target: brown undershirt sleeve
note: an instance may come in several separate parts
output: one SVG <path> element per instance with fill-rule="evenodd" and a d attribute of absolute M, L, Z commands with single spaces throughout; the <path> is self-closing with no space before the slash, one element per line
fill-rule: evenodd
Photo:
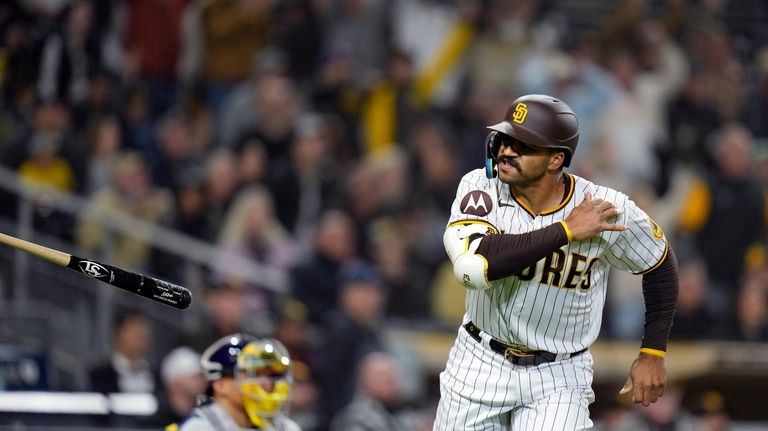
<path fill-rule="evenodd" d="M 646 311 L 645 316 L 644 332 L 641 347 L 662 351 L 666 351 L 667 343 L 671 329 L 676 308 L 679 286 L 677 265 L 675 254 L 670 247 L 664 260 L 656 269 L 643 275 L 642 284 Z"/>
<path fill-rule="evenodd" d="M 499 279 L 513 275 L 534 264 L 557 249 L 568 243 L 568 235 L 563 223 L 556 223 L 544 228 L 521 234 L 496 234 L 483 237 L 475 253 L 483 256 L 488 261 L 488 269 L 487 274 L 490 281 Z"/>

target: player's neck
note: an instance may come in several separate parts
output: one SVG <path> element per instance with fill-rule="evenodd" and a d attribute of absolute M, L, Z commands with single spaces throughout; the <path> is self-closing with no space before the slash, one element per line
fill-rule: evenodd
<path fill-rule="evenodd" d="M 237 406 L 231 401 L 227 399 L 216 399 L 221 406 L 231 417 L 240 427 L 245 428 L 250 427 L 252 424 L 246 412 L 241 407 Z"/>
<path fill-rule="evenodd" d="M 553 174 L 546 174 L 539 180 L 533 183 L 522 186 L 510 186 L 511 191 L 517 199 L 518 199 L 537 215 L 543 212 L 556 207 L 562 202 L 565 191 L 565 175 L 561 170 Z"/>

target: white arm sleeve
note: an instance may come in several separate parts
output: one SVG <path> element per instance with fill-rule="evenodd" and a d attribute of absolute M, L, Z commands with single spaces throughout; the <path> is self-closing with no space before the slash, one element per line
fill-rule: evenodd
<path fill-rule="evenodd" d="M 471 241 L 471 236 L 476 234 L 487 235 L 491 231 L 496 231 L 485 223 L 453 223 L 446 228 L 443 239 L 446 251 L 453 264 L 454 275 L 458 281 L 468 289 L 483 290 L 490 288 L 491 284 L 487 277 L 488 262 L 484 257 L 475 253 L 482 238 L 477 238 Z"/>

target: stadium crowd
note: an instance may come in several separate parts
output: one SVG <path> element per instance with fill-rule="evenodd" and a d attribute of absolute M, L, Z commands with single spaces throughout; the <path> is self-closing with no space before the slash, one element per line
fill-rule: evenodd
<path fill-rule="evenodd" d="M 454 328 L 463 314 L 463 289 L 453 278 L 441 238 L 460 177 L 481 165 L 484 126 L 498 122 L 510 101 L 524 93 L 552 94 L 568 102 L 580 119 L 580 140 L 571 171 L 625 192 L 654 218 L 674 244 L 680 261 L 680 299 L 672 338 L 768 341 L 768 268 L 765 229 L 768 213 L 768 4 L 743 0 L 604 1 L 584 12 L 586 2 L 517 0 L 9 0 L 0 4 L 0 162 L 27 182 L 87 197 L 89 205 L 79 220 L 39 206 L 35 214 L 36 228 L 74 243 L 86 256 L 109 254 L 116 265 L 179 280 L 177 260 L 132 237 L 109 234 L 92 216 L 114 209 L 217 245 L 221 258 L 205 279 L 206 325 L 181 336 L 178 343 L 198 353 L 218 337 L 241 330 L 260 332 L 266 327 L 289 348 L 297 363 L 293 412 L 306 429 L 341 429 L 371 404 L 359 403 L 360 395 L 390 408 L 375 410 L 384 415 L 416 392 L 403 381 L 400 395 L 365 391 L 386 385 L 365 380 L 390 378 L 390 356 L 366 356 L 387 349 L 381 333 L 388 321 L 407 321 Z M 643 330 L 641 279 L 616 272 L 610 284 L 604 337 L 637 339 Z M 288 296 L 237 278 L 235 256 L 244 256 L 291 274 Z M 195 371 L 186 350 L 169 356 Z M 15 217 L 13 204 L 3 205 L 1 215 Z M 411 423 L 430 422 L 414 414 L 401 420 Z M 175 389 L 179 406 L 194 405 Z M 176 369 L 163 376 L 166 382 L 183 375 Z M 145 378 L 147 387 L 165 383 Z"/>

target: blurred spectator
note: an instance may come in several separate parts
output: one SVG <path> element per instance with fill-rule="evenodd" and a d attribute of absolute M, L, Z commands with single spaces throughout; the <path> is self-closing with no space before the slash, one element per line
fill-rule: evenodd
<path fill-rule="evenodd" d="M 319 11 L 323 2 L 315 2 L 308 0 L 296 0 L 284 2 L 278 2 L 278 15 L 275 21 L 277 25 L 275 32 L 275 44 L 283 50 L 287 57 L 287 71 L 292 78 L 301 84 L 309 82 L 314 78 L 325 37 L 325 29 Z"/>
<path fill-rule="evenodd" d="M 412 177 L 417 185 L 411 191 L 413 203 L 421 209 L 426 208 L 442 213 L 449 212 L 455 196 L 455 189 L 460 179 L 456 157 L 454 150 L 452 137 L 448 132 L 448 125 L 436 119 L 421 121 L 415 125 L 409 140 L 409 149 L 413 158 L 413 168 Z"/>
<path fill-rule="evenodd" d="M 407 411 L 401 387 L 400 377 L 397 360 L 389 354 L 382 352 L 374 352 L 366 355 L 360 362 L 357 369 L 357 388 L 354 400 L 335 415 L 330 431 L 358 430 L 363 431 L 387 431 L 392 430 L 413 431 L 426 429 L 424 425 L 427 421 Z M 425 423 L 418 423 L 419 418 Z"/>
<path fill-rule="evenodd" d="M 266 183 L 269 169 L 269 161 L 264 143 L 257 138 L 253 137 L 243 141 L 237 150 L 238 172 L 240 188 Z"/>
<path fill-rule="evenodd" d="M 759 243 L 765 231 L 765 195 L 761 186 L 753 176 L 751 166 L 753 148 L 752 135 L 740 125 L 731 124 L 723 127 L 712 138 L 712 154 L 717 166 L 692 184 L 680 215 L 679 233 L 685 240 L 689 241 L 706 265 L 710 276 L 712 288 L 708 297 L 708 307 L 720 320 L 730 312 L 738 292 L 738 281 L 747 267 L 747 254 L 751 247 L 760 247 Z"/>
<path fill-rule="evenodd" d="M 605 110 L 597 121 L 598 127 L 594 132 L 597 146 L 593 147 L 593 153 L 585 156 L 595 158 L 598 177 L 605 176 L 602 181 L 613 187 L 626 190 L 638 180 L 654 185 L 660 173 L 655 156 L 655 147 L 666 140 L 665 122 L 667 105 L 686 80 L 688 73 L 688 64 L 684 53 L 656 23 L 645 23 L 638 29 L 644 45 L 643 56 L 639 56 L 628 49 L 618 49 L 610 53 L 608 64 L 620 94 Z M 645 59 L 653 68 L 643 69 L 640 61 Z"/>
<path fill-rule="evenodd" d="M 194 237 L 203 238 L 206 230 L 205 198 L 202 183 L 201 174 L 190 170 L 187 175 L 180 180 L 175 191 L 176 205 L 176 209 L 173 220 L 170 224 L 171 227 L 183 233 Z"/>
<path fill-rule="evenodd" d="M 608 71 L 599 65 L 596 54 L 591 51 L 595 48 L 588 46 L 592 41 L 582 41 L 572 52 L 552 56 L 548 59 L 551 70 L 552 90 L 545 90 L 541 94 L 553 94 L 563 100 L 567 100 L 579 120 L 579 150 L 574 156 L 572 162 L 573 169 L 577 174 L 592 178 L 595 167 L 589 156 L 585 156 L 593 153 L 595 141 L 594 130 L 600 126 L 599 120 L 605 109 L 613 104 L 620 93 Z"/>
<path fill-rule="evenodd" d="M 210 241 L 214 241 L 219 236 L 226 217 L 237 194 L 238 181 L 236 160 L 233 153 L 226 149 L 219 149 L 208 155 L 205 161 L 205 174 L 203 186 L 206 209 L 206 225 L 201 236 Z"/>
<path fill-rule="evenodd" d="M 748 100 L 745 112 L 745 120 L 746 124 L 753 133 L 757 139 L 764 139 L 768 138 L 768 121 L 766 121 L 766 112 L 768 112 L 768 46 L 765 46 L 756 54 L 754 63 L 755 75 L 753 84 L 748 94 Z"/>
<path fill-rule="evenodd" d="M 39 38 L 35 36 L 35 30 L 32 17 L 22 11 L 24 10 L 15 2 L 5 2 L 0 8 L 1 23 L 0 28 L 0 44 L 3 48 L 0 54 L 0 108 L 0 154 L 5 151 L 7 146 L 12 145 L 24 139 L 28 133 L 33 111 L 34 103 L 37 99 L 36 87 L 39 68 L 40 52 L 41 48 Z"/>
<path fill-rule="evenodd" d="M 295 298 L 299 300 L 307 307 L 309 320 L 312 324 L 320 324 L 325 318 L 327 313 L 336 306 L 339 289 L 339 271 L 342 266 L 358 256 L 355 226 L 347 213 L 336 210 L 330 210 L 323 213 L 320 217 L 314 237 L 311 253 L 291 271 L 291 291 Z"/>
<path fill-rule="evenodd" d="M 768 342 L 768 274 L 763 270 L 748 275 L 741 286 L 735 304 L 736 309 L 735 318 L 729 321 L 729 328 L 726 334 L 725 338 L 730 341 Z"/>
<path fill-rule="evenodd" d="M 271 177 L 269 185 L 275 200 L 276 213 L 281 222 L 296 238 L 302 245 L 309 245 L 321 213 L 333 204 L 334 197 L 338 195 L 338 186 L 337 173 L 330 154 L 331 144 L 328 129 L 323 118 L 315 114 L 306 114 L 300 118 L 292 141 L 288 160 L 277 160 L 270 169 Z"/>
<path fill-rule="evenodd" d="M 268 43 L 272 25 L 271 19 L 274 0 L 214 0 L 203 3 L 200 15 L 203 38 L 202 49 L 202 72 L 201 76 L 206 84 L 206 99 L 214 114 L 218 116 L 220 107 L 234 86 L 248 77 L 251 63 L 259 51 Z"/>
<path fill-rule="evenodd" d="M 700 74 L 693 73 L 689 80 L 681 90 L 677 98 L 672 101 L 669 110 L 669 133 L 671 149 L 676 160 L 694 167 L 704 166 L 709 167 L 715 166 L 711 154 L 707 147 L 707 137 L 717 130 L 722 123 L 714 105 L 705 92 L 704 79 Z"/>
<path fill-rule="evenodd" d="M 255 94 L 257 110 L 251 109 L 250 113 L 258 115 L 258 117 L 250 119 L 249 126 L 239 137 L 245 137 L 256 136 L 265 143 L 270 161 L 280 161 L 288 157 L 292 139 L 303 109 L 302 101 L 294 82 L 283 76 L 269 75 L 259 81 Z"/>
<path fill-rule="evenodd" d="M 313 338 L 312 328 L 308 321 L 308 310 L 301 302 L 290 296 L 283 296 L 277 300 L 277 315 L 276 322 L 273 333 L 274 337 L 283 343 L 289 351 L 293 361 L 301 363 L 305 366 L 309 366 L 313 364 L 315 360 L 316 350 L 316 342 Z"/>
<path fill-rule="evenodd" d="M 146 154 L 153 171 L 154 182 L 165 187 L 172 187 L 180 185 L 189 179 L 189 175 L 197 170 L 204 171 L 205 162 L 205 155 L 195 151 L 192 129 L 181 113 L 177 112 L 172 112 L 159 120 L 156 128 L 153 132 L 151 124 L 137 123 L 140 141 L 135 142 L 141 145 L 138 149 Z M 136 104 L 145 105 L 146 100 L 144 95 L 136 94 Z M 144 136 L 145 132 L 154 133 L 149 136 Z M 144 110 L 145 106 L 136 109 Z M 149 130 L 143 129 L 149 126 Z"/>
<path fill-rule="evenodd" d="M 324 52 L 331 55 L 341 53 L 353 59 L 353 75 L 362 83 L 367 82 L 381 70 L 385 59 L 386 41 L 386 23 L 383 18 L 386 14 L 387 1 L 382 0 L 344 0 L 335 2 L 328 2 L 324 12 L 324 16 L 326 32 Z"/>
<path fill-rule="evenodd" d="M 329 118 L 329 123 L 333 124 L 338 140 L 341 144 L 334 151 L 336 159 L 341 163 L 350 164 L 355 163 L 361 152 L 362 144 L 360 118 L 360 112 L 364 91 L 355 83 L 354 62 L 349 56 L 337 53 L 323 55 L 320 62 L 317 80 L 311 89 L 311 104 L 320 113 Z"/>
<path fill-rule="evenodd" d="M 112 170 L 119 152 L 123 147 L 122 131 L 116 116 L 106 116 L 98 119 L 91 124 L 87 134 L 88 152 L 88 157 L 83 189 L 88 195 L 106 188 L 110 184 Z"/>
<path fill-rule="evenodd" d="M 164 356 L 161 365 L 161 375 L 163 390 L 159 392 L 158 411 L 144 422 L 144 425 L 162 427 L 182 420 L 187 417 L 196 406 L 198 397 L 206 392 L 207 385 L 200 362 L 200 354 L 187 347 L 177 347 Z"/>
<path fill-rule="evenodd" d="M 30 138 L 27 158 L 22 162 L 18 169 L 18 174 L 21 180 L 29 185 L 61 193 L 72 193 L 77 185 L 73 168 L 69 161 L 62 155 L 62 145 L 63 137 L 61 132 L 55 129 L 37 129 Z M 57 210 L 49 205 L 47 191 L 42 191 L 32 201 L 35 227 L 64 239 L 71 239 L 74 217 L 67 213 Z"/>
<path fill-rule="evenodd" d="M 60 15 L 60 26 L 57 31 L 46 38 L 42 53 L 38 86 L 38 93 L 40 98 L 45 101 L 60 101 L 76 105 L 85 101 L 88 92 L 89 78 L 95 71 L 103 67 L 103 49 L 93 22 L 93 6 L 90 0 L 77 0 L 66 6 Z"/>
<path fill-rule="evenodd" d="M 177 64 L 180 53 L 181 23 L 183 11 L 189 0 L 128 0 L 127 5 L 126 55 L 134 74 L 145 82 L 148 88 L 150 113 L 155 117 L 161 115 L 170 107 L 174 105 L 176 97 L 176 81 Z"/>
<path fill-rule="evenodd" d="M 286 54 L 278 48 L 273 46 L 265 46 L 255 57 L 252 62 L 250 75 L 247 80 L 237 85 L 223 102 L 219 125 L 216 136 L 218 145 L 229 148 L 238 148 L 245 140 L 253 137 L 253 131 L 262 120 L 263 115 L 270 115 L 264 113 L 264 108 L 261 104 L 261 97 L 260 92 L 264 91 L 266 83 L 279 82 L 279 78 L 286 78 L 287 70 L 287 63 Z"/>
<path fill-rule="evenodd" d="M 451 261 L 447 261 L 438 267 L 431 284 L 430 307 L 432 318 L 446 327 L 454 327 L 461 324 L 465 311 L 464 299 L 465 297 L 465 289 L 462 284 L 457 281 L 453 273 L 453 267 Z"/>
<path fill-rule="evenodd" d="M 632 414 L 627 415 L 611 428 L 605 428 L 605 431 L 659 431 L 664 430 L 687 431 L 696 431 L 700 429 L 696 420 L 688 411 L 681 407 L 681 400 L 682 394 L 681 389 L 674 384 L 668 384 L 664 395 L 655 403 L 647 407 L 636 405 Z"/>
<path fill-rule="evenodd" d="M 123 105 L 120 110 L 121 122 L 124 132 L 126 146 L 142 152 L 146 158 L 153 175 L 153 180 L 162 185 L 168 185 L 170 181 L 164 177 L 171 174 L 161 174 L 161 151 L 158 142 L 162 137 L 163 128 L 167 126 L 167 119 L 150 116 L 148 96 L 146 87 L 140 83 L 134 83 L 126 88 L 122 97 Z M 159 123 L 156 137 L 155 122 Z"/>
<path fill-rule="evenodd" d="M 413 91 L 414 71 L 411 59 L 405 52 L 395 50 L 389 54 L 384 76 L 380 77 L 371 87 L 363 101 L 360 114 L 360 121 L 364 134 L 363 151 L 367 154 L 390 150 L 394 146 L 401 146 L 405 143 L 416 115 L 420 110 L 414 103 Z"/>
<path fill-rule="evenodd" d="M 380 274 L 387 298 L 387 318 L 421 319 L 429 315 L 428 298 L 428 274 L 412 254 L 407 230 L 402 222 L 398 222 L 394 217 L 382 217 L 369 224 L 369 253 Z"/>
<path fill-rule="evenodd" d="M 697 339 L 716 336 L 716 332 L 713 326 L 713 317 L 706 305 L 709 292 L 707 268 L 700 260 L 680 261 L 679 278 L 679 292 L 677 308 L 670 337 L 680 339 Z"/>
<path fill-rule="evenodd" d="M 395 213 L 407 207 L 410 188 L 408 173 L 408 166 L 409 158 L 405 151 L 396 146 L 388 151 L 382 151 L 368 155 L 357 163 L 347 177 L 347 191 L 348 207 L 358 229 L 359 234 L 362 239 L 361 243 L 365 243 L 365 227 L 371 222 L 381 216 Z"/>
<path fill-rule="evenodd" d="M 390 23 L 392 28 L 392 43 L 397 50 L 410 53 L 416 72 L 414 95 L 418 107 L 433 105 L 440 108 L 447 108 L 456 103 L 459 96 L 460 83 L 466 68 L 465 58 L 476 32 L 476 23 L 480 10 L 478 0 L 461 0 L 454 4 L 424 0 L 396 0 L 391 3 Z"/>
<path fill-rule="evenodd" d="M 204 286 L 203 297 L 204 313 L 200 323 L 194 328 L 188 328 L 177 345 L 187 346 L 196 351 L 202 351 L 215 341 L 226 335 L 243 331 L 248 325 L 247 303 L 244 289 L 224 283 L 212 284 Z M 255 324 L 261 323 L 253 319 Z"/>
<path fill-rule="evenodd" d="M 507 2 L 502 0 L 491 0 L 481 16 L 483 23 L 468 55 L 468 79 L 472 86 L 472 96 L 497 92 L 502 93 L 513 99 L 515 94 L 526 94 L 517 87 L 520 67 L 529 54 L 529 50 L 536 48 L 538 43 L 544 39 L 534 35 L 534 22 L 536 2 L 532 1 Z M 541 68 L 538 76 L 541 78 Z"/>
<path fill-rule="evenodd" d="M 636 338 L 642 336 L 645 319 L 645 309 L 637 305 L 643 301 L 642 279 L 635 274 L 611 269 L 608 276 L 607 301 L 607 311 L 604 316 L 606 323 L 602 329 L 611 336 L 622 339 Z M 678 194 L 684 194 L 687 190 L 681 190 L 677 185 L 662 198 L 657 197 L 651 184 L 636 181 L 627 191 L 632 200 L 652 218 L 659 226 L 674 226 L 682 208 L 679 202 L 683 198 Z M 674 237 L 675 231 L 672 229 L 664 233 L 669 237 Z M 679 183 L 685 183 L 684 178 L 680 178 Z"/>
<path fill-rule="evenodd" d="M 318 412 L 320 416 L 321 429 L 325 429 L 337 412 L 352 400 L 355 389 L 355 375 L 348 370 L 356 370 L 362 359 L 368 353 L 385 349 L 381 323 L 385 305 L 385 297 L 377 271 L 369 263 L 359 260 L 345 264 L 341 271 L 337 309 L 330 313 L 324 325 L 323 342 L 318 349 L 319 355 L 316 367 L 317 371 L 319 392 Z"/>
<path fill-rule="evenodd" d="M 75 179 L 72 167 L 67 160 L 61 157 L 60 153 L 62 137 L 58 131 L 52 131 L 38 130 L 33 134 L 29 143 L 29 157 L 23 161 L 18 170 L 19 176 L 29 185 L 49 188 L 61 192 L 71 192 L 75 186 Z"/>
<path fill-rule="evenodd" d="M 278 301 L 278 314 L 273 334 L 274 338 L 282 342 L 288 350 L 293 363 L 292 368 L 294 380 L 291 390 L 289 413 L 290 417 L 299 424 L 302 430 L 307 431 L 315 430 L 318 425 L 318 415 L 317 411 L 318 391 L 312 369 L 317 357 L 317 344 L 311 327 L 307 319 L 307 310 L 305 306 L 293 298 L 285 296 Z"/>
<path fill-rule="evenodd" d="M 83 217 L 79 221 L 76 234 L 78 246 L 89 255 L 101 256 L 110 255 L 110 261 L 118 266 L 137 269 L 146 268 L 151 247 L 147 242 L 132 234 L 115 232 L 104 226 L 104 219 L 114 214 L 129 215 L 147 223 L 161 223 L 168 220 L 173 209 L 171 197 L 167 191 L 153 186 L 145 163 L 139 153 L 127 152 L 119 155 L 113 169 L 113 176 L 110 186 L 94 194 L 90 199 Z"/>
<path fill-rule="evenodd" d="M 113 324 L 112 339 L 112 352 L 111 357 L 89 369 L 89 381 L 91 390 L 105 393 L 134 392 L 151 393 L 160 387 L 156 373 L 148 359 L 148 355 L 152 340 L 152 336 L 149 323 L 144 315 L 136 311 L 126 311 L 117 315 Z"/>
<path fill-rule="evenodd" d="M 686 404 L 692 414 L 698 418 L 697 431 L 726 431 L 731 429 L 731 425 L 725 400 L 722 394 L 714 390 L 708 390 L 695 395 Z"/>
<path fill-rule="evenodd" d="M 231 284 L 247 287 L 253 306 L 263 311 L 272 308 L 269 286 L 260 286 L 246 281 L 242 269 L 246 266 L 248 261 L 258 262 L 267 267 L 284 270 L 293 267 L 300 257 L 300 250 L 297 245 L 275 217 L 272 199 L 267 189 L 260 187 L 253 187 L 240 192 L 232 206 L 221 229 L 218 241 L 220 255 L 216 263 L 214 276 Z"/>
<path fill-rule="evenodd" d="M 706 99 L 716 110 L 722 123 L 727 123 L 737 121 L 741 118 L 745 105 L 747 93 L 746 80 L 746 72 L 733 49 L 731 36 L 723 24 L 715 21 L 709 21 L 691 26 L 689 41 L 690 62 L 700 76 L 701 82 Z"/>

